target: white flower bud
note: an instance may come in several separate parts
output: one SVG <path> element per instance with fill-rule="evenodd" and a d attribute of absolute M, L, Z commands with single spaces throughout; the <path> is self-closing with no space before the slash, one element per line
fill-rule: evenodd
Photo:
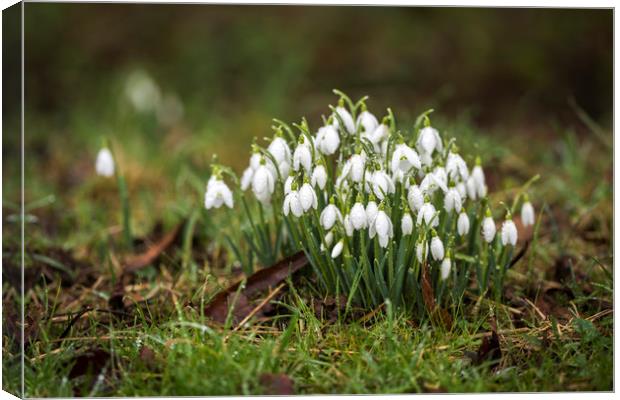
<path fill-rule="evenodd" d="M 440 261 L 443 260 L 444 256 L 444 248 L 443 244 L 441 240 L 438 236 L 434 236 L 431 240 L 431 246 L 430 244 L 431 253 L 433 257 L 436 261 Z"/>
<path fill-rule="evenodd" d="M 329 231 L 326 235 L 324 239 L 324 243 L 325 244 L 321 243 L 320 248 L 321 251 L 325 251 L 331 245 L 333 241 L 334 235 L 332 231 Z"/>
<path fill-rule="evenodd" d="M 96 166 L 95 164 L 96 173 L 101 176 L 110 177 L 114 175 L 115 165 L 113 157 L 111 151 L 107 148 L 102 148 L 99 152 L 96 159 Z"/>
<path fill-rule="evenodd" d="M 418 138 L 416 145 L 419 151 L 427 154 L 432 155 L 434 150 L 442 151 L 443 147 L 441 139 L 437 130 L 429 126 L 422 129 Z"/>
<path fill-rule="evenodd" d="M 328 204 L 322 212 L 320 216 L 320 222 L 325 230 L 330 230 L 335 224 L 336 220 L 342 221 L 342 215 L 339 209 L 333 204 Z"/>
<path fill-rule="evenodd" d="M 439 223 L 438 216 L 436 216 L 436 210 L 432 203 L 424 203 L 420 209 L 417 218 L 417 225 L 421 225 L 423 221 L 427 226 L 436 227 Z"/>
<path fill-rule="evenodd" d="M 509 244 L 510 245 L 515 246 L 517 242 L 518 233 L 515 225 L 512 220 L 505 220 L 502 226 L 501 235 L 501 239 L 504 246 Z"/>
<path fill-rule="evenodd" d="M 480 198 L 486 197 L 487 189 L 485 182 L 485 176 L 482 167 L 479 165 L 475 165 L 472 171 L 472 177 L 474 181 L 476 190 L 476 195 Z"/>
<path fill-rule="evenodd" d="M 355 230 L 359 230 L 367 227 L 367 218 L 366 213 L 364 207 L 360 202 L 355 203 L 350 212 L 350 221 L 352 225 Z"/>
<path fill-rule="evenodd" d="M 369 234 L 372 239 L 376 234 L 378 237 L 380 246 L 384 248 L 389 244 L 389 239 L 393 237 L 393 226 L 391 221 L 387 214 L 383 210 L 379 210 L 373 224 L 370 225 Z"/>
<path fill-rule="evenodd" d="M 375 131 L 379 124 L 377 118 L 373 114 L 368 111 L 362 111 L 359 115 L 357 119 L 357 125 L 362 127 L 361 133 L 367 135 L 371 134 Z"/>
<path fill-rule="evenodd" d="M 299 191 L 299 196 L 300 202 L 304 211 L 308 211 L 311 207 L 316 209 L 318 204 L 317 199 L 316 193 L 312 187 L 309 183 L 304 183 Z"/>
<path fill-rule="evenodd" d="M 252 181 L 252 179 L 254 174 L 254 170 L 250 167 L 249 167 L 244 170 L 240 183 L 240 187 L 242 191 L 244 191 L 248 189 Z"/>
<path fill-rule="evenodd" d="M 459 215 L 457 222 L 457 231 L 460 236 L 463 236 L 468 234 L 470 228 L 470 224 L 468 216 L 465 212 L 462 211 Z"/>
<path fill-rule="evenodd" d="M 342 238 L 341 240 L 337 242 L 333 249 L 332 248 L 331 256 L 333 259 L 337 258 L 342 252 L 344 245 L 344 241 Z"/>
<path fill-rule="evenodd" d="M 317 133 L 315 142 L 318 150 L 322 153 L 326 155 L 330 155 L 335 153 L 339 146 L 340 142 L 340 138 L 337 130 L 333 126 L 329 125 L 319 128 Z"/>
<path fill-rule="evenodd" d="M 465 181 L 468 179 L 469 175 L 468 169 L 466 163 L 460 155 L 456 153 L 450 152 L 447 159 L 446 164 L 446 170 L 450 178 L 454 181 L 460 180 Z"/>
<path fill-rule="evenodd" d="M 395 192 L 395 186 L 388 174 L 384 170 L 374 171 L 371 178 L 372 182 L 373 191 L 375 195 L 378 199 L 383 200 L 386 194 L 387 195 Z"/>
<path fill-rule="evenodd" d="M 408 212 L 403 215 L 401 222 L 401 227 L 403 236 L 406 236 L 411 234 L 413 230 L 413 221 L 411 216 Z"/>
<path fill-rule="evenodd" d="M 416 212 L 420 210 L 424 203 L 424 197 L 422 192 L 417 185 L 412 185 L 409 189 L 407 198 L 410 208 Z"/>
<path fill-rule="evenodd" d="M 350 159 L 350 177 L 353 182 L 361 182 L 363 178 L 365 166 L 366 158 L 364 153 L 360 154 L 354 154 Z"/>
<path fill-rule="evenodd" d="M 412 168 L 421 169 L 421 163 L 418 155 L 416 151 L 412 149 L 406 144 L 402 143 L 397 145 L 396 146 L 393 153 L 392 152 L 391 169 L 393 171 L 401 171 L 406 173 Z"/>
<path fill-rule="evenodd" d="M 290 149 L 286 141 L 281 137 L 276 136 L 272 141 L 268 147 L 267 151 L 271 154 L 278 164 L 279 166 L 283 162 L 290 163 L 291 153 Z"/>
<path fill-rule="evenodd" d="M 349 134 L 353 134 L 356 130 L 352 115 L 343 107 L 336 107 L 336 112 L 344 124 L 344 128 Z M 337 129 L 340 123 L 338 118 L 334 118 L 334 125 Z"/>
<path fill-rule="evenodd" d="M 484 239 L 487 243 L 491 243 L 493 240 L 495 236 L 496 231 L 496 227 L 492 217 L 485 217 L 482 224 L 482 232 Z"/>
<path fill-rule="evenodd" d="M 272 194 L 275 188 L 274 178 L 270 170 L 264 165 L 260 165 L 256 170 L 252 179 L 252 189 L 254 194 L 256 198 L 264 204 L 269 204 Z"/>
<path fill-rule="evenodd" d="M 327 181 L 327 173 L 325 167 L 322 165 L 317 165 L 312 172 L 311 181 L 312 186 L 317 186 L 317 184 L 320 189 L 324 189 Z"/>
<path fill-rule="evenodd" d="M 378 207 L 375 201 L 371 201 L 367 204 L 365 212 L 366 211 L 367 220 L 368 224 L 370 224 L 374 223 L 374 221 L 378 212 Z"/>
<path fill-rule="evenodd" d="M 305 138 L 306 141 L 303 143 L 299 143 L 296 148 L 293 155 L 293 168 L 295 171 L 299 171 L 300 167 L 303 167 L 307 173 L 310 173 L 312 165 L 312 151 L 309 144 L 307 142 L 308 138 Z"/>
<path fill-rule="evenodd" d="M 441 280 L 445 280 L 449 277 L 451 269 L 451 260 L 449 257 L 445 257 L 447 258 L 444 258 L 441 264 Z"/>
<path fill-rule="evenodd" d="M 346 235 L 350 237 L 353 236 L 354 230 L 353 226 L 350 219 L 350 215 L 348 214 L 346 215 L 345 215 L 343 223 L 345 230 Z"/>
<path fill-rule="evenodd" d="M 473 177 L 471 175 L 466 182 L 466 185 L 467 197 L 474 201 L 476 200 L 477 196 L 477 188 L 476 183 Z"/>
<path fill-rule="evenodd" d="M 532 205 L 529 201 L 527 201 L 522 205 L 521 212 L 521 221 L 524 227 L 531 226 L 529 225 L 534 225 L 535 221 L 535 214 L 534 209 Z"/>

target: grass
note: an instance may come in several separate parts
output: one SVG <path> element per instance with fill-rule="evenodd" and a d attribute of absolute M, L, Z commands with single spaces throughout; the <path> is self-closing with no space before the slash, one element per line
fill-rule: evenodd
<path fill-rule="evenodd" d="M 191 133 L 182 129 L 160 130 L 156 142 L 145 135 L 144 119 L 123 116 L 117 123 L 124 128 L 113 135 L 129 188 L 136 250 L 143 250 L 180 221 L 190 220 L 175 243 L 154 263 L 124 282 L 126 308 L 112 315 L 108 300 L 113 296 L 122 263 L 120 206 L 114 182 L 94 177 L 93 166 L 99 137 L 88 132 L 90 115 L 77 112 L 73 120 L 59 125 L 50 122 L 52 136 L 66 126 L 75 134 L 69 138 L 73 147 L 89 151 L 71 152 L 48 135 L 31 135 L 28 145 L 34 155 L 27 164 L 26 222 L 26 312 L 25 395 L 29 397 L 263 394 L 272 393 L 264 374 L 285 374 L 293 383 L 294 393 L 375 393 L 612 390 L 613 291 L 611 234 L 612 204 L 610 132 L 561 127 L 541 136 L 521 130 L 519 134 L 481 133 L 464 115 L 452 122 L 438 120 L 437 126 L 454 133 L 464 151 L 488 155 L 484 162 L 492 192 L 509 191 L 539 172 L 541 179 L 530 192 L 542 221 L 525 255 L 507 279 L 504 305 L 471 299 L 459 313 L 452 329 L 408 318 L 405 314 L 383 307 L 374 314 L 355 309 L 346 313 L 316 291 L 316 283 L 309 269 L 287 281 L 270 306 L 271 310 L 241 325 L 215 326 L 200 311 L 219 290 L 240 279 L 240 269 L 222 233 L 228 234 L 236 244 L 242 242 L 240 230 L 227 213 L 207 214 L 201 204 L 210 154 L 222 154 L 222 162 L 235 165 L 239 172 L 245 162 L 222 136 Z M 3 354 L 4 390 L 20 393 L 20 354 L 17 340 L 19 293 L 14 284 L 19 274 L 19 209 L 9 193 L 18 193 L 9 181 L 5 189 L 4 209 L 3 276 L 4 329 Z M 479 361 L 479 349 L 496 324 L 502 357 Z M 48 126 L 45 119 L 33 119 L 28 125 L 34 132 Z M 250 126 L 269 119 L 251 114 L 244 123 Z M 87 307 L 95 309 L 70 322 L 77 313 Z"/>

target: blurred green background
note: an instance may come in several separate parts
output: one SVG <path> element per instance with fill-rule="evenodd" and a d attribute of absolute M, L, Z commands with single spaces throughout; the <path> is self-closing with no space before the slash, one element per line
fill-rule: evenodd
<path fill-rule="evenodd" d="M 543 147 L 557 138 L 558 127 L 572 127 L 587 142 L 589 134 L 571 106 L 571 100 L 607 129 L 612 120 L 612 10 L 277 6 L 165 5 L 131 4 L 25 4 L 25 57 L 26 115 L 25 119 L 26 201 L 32 201 L 54 193 L 56 200 L 87 191 L 83 186 L 94 177 L 94 158 L 104 135 L 113 138 L 121 165 L 127 172 L 133 201 L 143 201 L 147 213 L 162 199 L 183 202 L 183 175 L 193 180 L 196 187 L 205 183 L 212 154 L 218 153 L 221 161 L 240 171 L 246 164 L 251 138 L 269 136 L 272 117 L 291 122 L 307 116 L 314 130 L 336 99 L 331 90 L 336 87 L 355 97 L 370 95 L 369 107 L 380 117 L 390 105 L 404 127 L 421 111 L 434 107 L 436 121 L 457 121 L 454 136 L 459 137 L 458 127 L 472 127 L 483 136 L 517 138 L 515 152 L 523 155 L 533 142 Z M 15 161 L 19 154 L 19 135 L 4 135 L 5 198 L 18 199 Z M 6 106 L 4 115 L 17 115 L 19 103 Z M 6 90 L 15 89 L 20 81 L 5 79 Z M 5 47 L 18 46 L 19 42 L 5 39 Z M 15 119 L 7 119 L 5 126 L 17 127 Z M 18 72 L 18 62 L 8 68 Z"/>

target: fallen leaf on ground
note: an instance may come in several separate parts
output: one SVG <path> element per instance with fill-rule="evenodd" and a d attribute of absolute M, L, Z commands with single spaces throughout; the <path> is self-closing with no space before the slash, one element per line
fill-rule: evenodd
<path fill-rule="evenodd" d="M 268 373 L 264 373 L 259 377 L 259 381 L 263 389 L 263 393 L 266 395 L 291 395 L 295 394 L 294 390 L 294 386 L 293 382 L 291 378 L 285 374 L 281 373 L 277 374 Z"/>
<path fill-rule="evenodd" d="M 245 287 L 239 290 L 239 287 L 243 281 L 238 282 L 217 294 L 209 304 L 205 308 L 205 315 L 217 322 L 224 323 L 228 315 L 229 307 L 233 305 L 232 314 L 233 322 L 237 323 L 245 318 L 253 309 L 250 303 L 250 298 L 257 293 L 269 288 L 273 288 L 290 275 L 307 265 L 308 261 L 304 253 L 301 251 L 293 255 L 282 260 L 270 267 L 258 271 L 249 277 L 245 283 Z"/>
<path fill-rule="evenodd" d="M 183 223 L 179 223 L 170 231 L 158 241 L 148 248 L 145 252 L 135 255 L 128 256 L 125 260 L 124 272 L 133 272 L 147 266 L 152 263 L 173 243 L 177 236 Z"/>
<path fill-rule="evenodd" d="M 452 325 L 452 319 L 450 313 L 446 310 L 438 306 L 435 301 L 434 292 L 428 274 L 428 264 L 424 264 L 422 267 L 422 295 L 424 303 L 432 320 L 439 320 L 447 329 L 451 329 Z"/>

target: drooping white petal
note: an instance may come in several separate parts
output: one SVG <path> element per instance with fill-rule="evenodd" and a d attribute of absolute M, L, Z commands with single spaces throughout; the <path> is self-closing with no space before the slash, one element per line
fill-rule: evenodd
<path fill-rule="evenodd" d="M 463 236 L 468 234 L 470 226 L 469 218 L 465 212 L 461 212 L 459 215 L 457 222 L 457 231 L 460 236 Z"/>
<path fill-rule="evenodd" d="M 441 240 L 438 236 L 434 236 L 431 240 L 431 253 L 433 257 L 436 261 L 440 261 L 443 260 L 444 256 L 444 248 L 443 244 Z"/>
<path fill-rule="evenodd" d="M 350 215 L 348 214 L 346 215 L 345 215 L 343 223 L 345 230 L 346 235 L 350 237 L 353 236 L 354 230 L 353 226 L 350 219 Z"/>
<path fill-rule="evenodd" d="M 369 224 L 373 224 L 375 219 L 378 212 L 378 207 L 375 201 L 371 201 L 367 204 L 365 212 L 366 211 L 367 220 Z"/>
<path fill-rule="evenodd" d="M 451 180 L 456 181 L 460 180 L 465 181 L 469 178 L 469 173 L 467 165 L 463 159 L 460 155 L 456 153 L 450 152 L 447 159 L 446 164 L 446 170 Z"/>
<path fill-rule="evenodd" d="M 312 172 L 311 181 L 312 186 L 317 186 L 317 184 L 320 189 L 324 189 L 327 181 L 327 173 L 325 167 L 322 165 L 317 165 Z"/>
<path fill-rule="evenodd" d="M 421 169 L 421 162 L 418 155 L 416 151 L 412 149 L 406 144 L 402 143 L 397 145 L 396 146 L 393 153 L 392 152 L 391 169 L 393 171 L 397 171 L 408 172 L 412 168 Z"/>
<path fill-rule="evenodd" d="M 515 246 L 517 242 L 518 234 L 515 224 L 512 220 L 505 220 L 502 226 L 501 235 L 502 245 L 510 245 Z"/>
<path fill-rule="evenodd" d="M 325 230 L 330 230 L 334 225 L 337 219 L 342 221 L 342 216 L 340 210 L 333 204 L 328 204 L 322 212 L 320 216 L 320 222 Z"/>
<path fill-rule="evenodd" d="M 471 175 L 466 182 L 467 197 L 475 201 L 477 197 L 477 190 L 476 183 L 473 177 Z"/>
<path fill-rule="evenodd" d="M 409 189 L 407 198 L 410 209 L 418 212 L 424 203 L 424 195 L 420 189 L 417 185 L 413 185 L 409 187 Z"/>
<path fill-rule="evenodd" d="M 355 154 L 350 158 L 351 168 L 350 173 L 350 177 L 353 182 L 361 182 L 363 178 L 365 166 L 366 159 L 365 154 Z"/>
<path fill-rule="evenodd" d="M 332 248 L 331 256 L 333 259 L 337 258 L 342 252 L 344 246 L 344 242 L 341 238 L 341 240 L 337 242 L 333 249 Z"/>
<path fill-rule="evenodd" d="M 336 112 L 344 124 L 345 131 L 352 135 L 356 131 L 355 124 L 353 118 L 349 112 L 343 107 L 336 107 Z M 334 118 L 334 125 L 337 129 L 340 123 L 338 118 Z"/>
<path fill-rule="evenodd" d="M 315 207 L 316 209 L 316 203 L 317 203 L 315 191 L 309 183 L 304 183 L 299 191 L 299 197 L 301 205 L 304 211 L 308 211 L 310 208 Z"/>
<path fill-rule="evenodd" d="M 445 280 L 449 277 L 451 269 L 451 260 L 449 257 L 445 257 L 447 258 L 444 258 L 441 264 L 441 280 Z"/>
<path fill-rule="evenodd" d="M 293 168 L 295 171 L 299 171 L 300 167 L 303 167 L 307 173 L 310 173 L 312 166 L 312 152 L 310 146 L 306 141 L 297 145 L 294 152 L 293 157 Z"/>
<path fill-rule="evenodd" d="M 254 171 L 251 167 L 247 167 L 244 171 L 241 178 L 240 187 L 243 191 L 247 190 L 251 184 L 254 173 Z"/>
<path fill-rule="evenodd" d="M 535 221 L 535 214 L 534 209 L 532 205 L 529 201 L 527 201 L 522 205 L 521 212 L 521 221 L 524 227 L 531 226 L 529 225 L 534 225 Z"/>
<path fill-rule="evenodd" d="M 363 204 L 359 203 L 355 203 L 350 212 L 350 221 L 352 225 L 355 230 L 359 230 L 367 227 L 367 218 L 365 210 Z"/>
<path fill-rule="evenodd" d="M 291 152 L 289 147 L 286 141 L 281 137 L 276 136 L 272 141 L 268 147 L 267 151 L 271 154 L 278 164 L 285 162 L 289 163 L 291 156 Z"/>
<path fill-rule="evenodd" d="M 411 216 L 408 212 L 403 215 L 401 222 L 401 227 L 403 236 L 406 236 L 411 234 L 413 230 L 413 221 Z"/>
<path fill-rule="evenodd" d="M 207 188 L 205 194 L 205 209 L 218 208 L 224 204 L 231 209 L 233 206 L 233 196 L 231 191 L 226 184 L 222 181 L 212 176 L 207 185 Z"/>
<path fill-rule="evenodd" d="M 462 206 L 461 196 L 455 187 L 449 189 L 444 198 L 444 206 L 445 210 L 449 213 L 454 210 L 456 212 L 460 210 Z"/>
<path fill-rule="evenodd" d="M 424 127 L 420 132 L 416 146 L 420 151 L 430 155 L 432 155 L 433 151 L 442 149 L 442 145 L 441 140 L 439 134 L 437 130 L 431 127 Z"/>
<path fill-rule="evenodd" d="M 294 180 L 293 176 L 290 176 L 286 178 L 284 185 L 284 193 L 285 195 L 290 193 L 292 189 L 292 184 Z"/>
<path fill-rule="evenodd" d="M 316 137 L 316 145 L 318 150 L 322 153 L 326 155 L 330 155 L 335 153 L 339 146 L 340 142 L 340 138 L 337 129 L 330 125 L 319 128 Z"/>
<path fill-rule="evenodd" d="M 438 217 L 436 217 L 436 210 L 432 203 L 424 203 L 420 209 L 418 213 L 417 220 L 417 225 L 421 225 L 423 221 L 427 226 L 435 227 L 439 224 Z"/>
<path fill-rule="evenodd" d="M 485 241 L 488 243 L 492 242 L 495 236 L 496 230 L 496 226 L 492 218 L 493 217 L 485 217 L 482 224 L 482 233 Z"/>
<path fill-rule="evenodd" d="M 375 196 L 381 200 L 387 195 L 395 192 L 395 186 L 390 177 L 385 171 L 381 170 L 373 172 L 371 180 L 372 180 L 372 186 Z"/>
<path fill-rule="evenodd" d="M 111 151 L 107 148 L 102 148 L 97 155 L 95 168 L 97 174 L 101 176 L 110 177 L 114 175 L 115 165 L 113 157 Z"/>

